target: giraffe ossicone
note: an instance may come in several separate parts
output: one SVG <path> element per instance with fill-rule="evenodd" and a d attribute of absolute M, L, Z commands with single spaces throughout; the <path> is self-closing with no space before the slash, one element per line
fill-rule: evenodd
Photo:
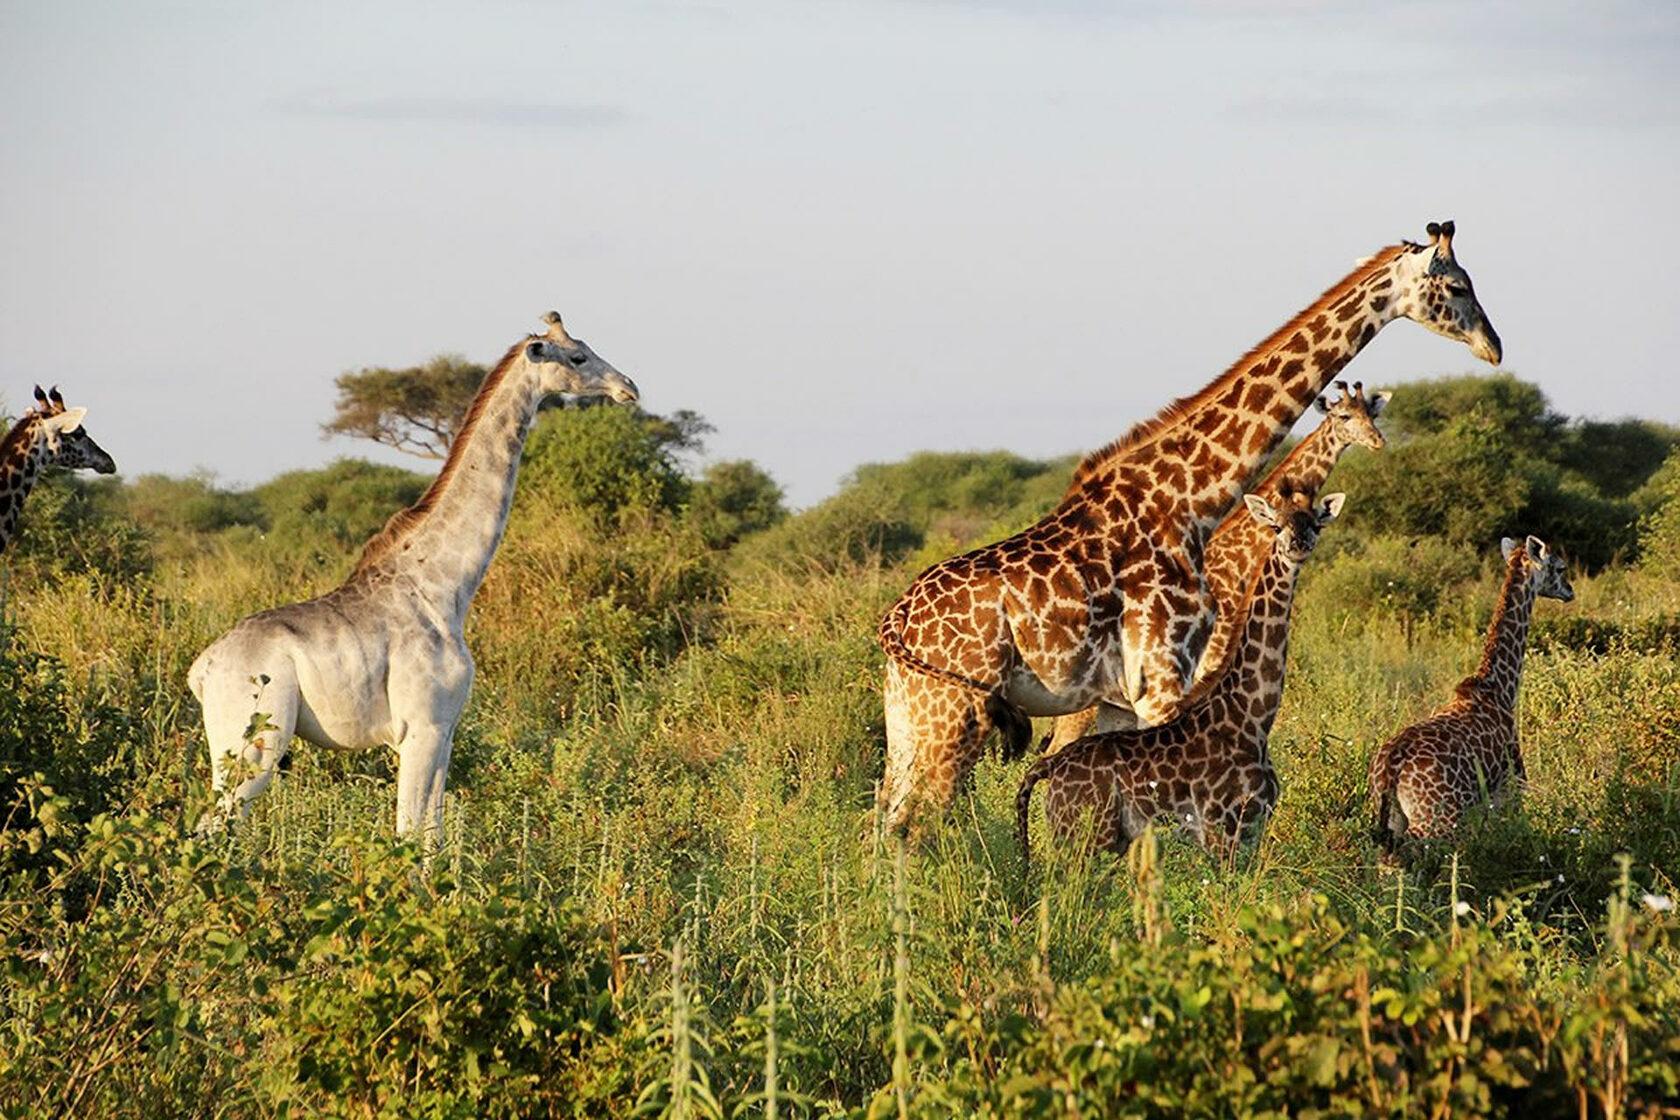
<path fill-rule="evenodd" d="M 1389 851 L 1408 838 L 1441 838 L 1458 827 L 1466 812 L 1487 797 L 1499 805 L 1525 775 L 1516 723 L 1516 706 L 1529 626 L 1536 597 L 1570 602 L 1574 595 L 1563 556 L 1538 538 L 1529 535 L 1523 543 L 1505 537 L 1500 544 L 1507 567 L 1477 672 L 1457 684 L 1453 698 L 1426 718 L 1398 732 L 1374 753 L 1369 768 L 1369 788 L 1377 803 L 1375 838 Z"/>
<path fill-rule="evenodd" d="M 1310 555 L 1324 526 L 1340 514 L 1345 496 L 1337 492 L 1316 503 L 1310 493 L 1283 486 L 1274 499 L 1254 492 L 1245 496 L 1245 514 L 1271 538 L 1271 551 L 1237 607 L 1243 615 L 1243 632 L 1207 692 L 1173 721 L 1147 728 L 1103 732 L 1084 737 L 1036 761 L 1023 776 L 1017 795 L 1017 833 L 1027 860 L 1031 795 L 1036 784 L 1045 782 L 1044 814 L 1057 843 L 1072 841 L 1083 820 L 1089 820 L 1091 847 L 1122 852 L 1158 817 L 1170 814 L 1212 854 L 1228 858 L 1245 839 L 1254 839 L 1277 802 L 1279 786 L 1269 755 L 1269 736 L 1283 693 L 1294 585 L 1301 566 Z"/>
<path fill-rule="evenodd" d="M 1378 251 L 1199 392 L 1175 402 L 1082 462 L 1060 504 L 1040 522 L 1005 540 L 945 560 L 922 572 L 883 619 L 878 635 L 887 658 L 883 691 L 888 756 L 878 802 L 890 828 L 901 829 L 924 807 L 941 814 L 977 762 L 993 727 L 1022 728 L 1030 716 L 1060 716 L 1101 704 L 1104 713 L 1130 712 L 1143 727 L 1168 721 L 1187 703 L 1218 613 L 1203 567 L 1208 536 L 1231 509 L 1243 486 L 1306 409 L 1386 323 L 1407 317 L 1497 363 L 1503 348 L 1454 252 L 1452 223 L 1433 224 L 1428 244 L 1403 242 Z"/>
<path fill-rule="evenodd" d="M 512 500 L 523 446 L 541 400 L 559 392 L 632 403 L 640 398 L 635 384 L 566 331 L 557 313 L 545 316 L 546 332 L 516 342 L 482 381 L 435 481 L 414 505 L 396 515 L 365 545 L 353 572 L 341 586 L 315 599 L 270 609 L 243 619 L 205 649 L 189 669 L 189 685 L 202 704 L 217 802 L 198 826 L 205 832 L 247 812 L 250 801 L 267 787 L 294 734 L 318 746 L 353 749 L 389 746 L 398 754 L 396 829 L 400 835 L 420 831 L 435 845 L 440 835 L 452 738 L 470 691 L 475 667 L 463 635 L 465 616 L 502 538 Z"/>
<path fill-rule="evenodd" d="M 83 424 L 87 411 L 85 407 L 67 408 L 57 387 L 46 393 L 38 384 L 34 388 L 35 407 L 25 412 L 0 441 L 0 552 L 4 551 L 15 534 L 24 503 L 45 468 L 85 469 L 108 475 L 117 469 L 113 458 L 88 434 Z"/>

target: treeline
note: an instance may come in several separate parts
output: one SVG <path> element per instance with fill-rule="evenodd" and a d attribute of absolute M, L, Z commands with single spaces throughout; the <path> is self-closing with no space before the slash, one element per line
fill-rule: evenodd
<path fill-rule="evenodd" d="M 1399 385 L 1383 419 L 1389 447 L 1345 456 L 1332 484 L 1354 496 L 1331 546 L 1351 606 L 1388 608 L 1413 624 L 1439 610 L 1445 590 L 1474 577 L 1503 536 L 1537 535 L 1562 549 L 1580 570 L 1639 564 L 1663 574 L 1680 573 L 1680 428 L 1650 420 L 1573 420 L 1554 410 L 1538 386 L 1508 375 L 1448 377 Z M 790 518 L 775 479 L 749 460 L 689 469 L 711 427 L 698 415 L 567 408 L 545 411 L 529 441 L 509 540 L 517 546 L 521 519 L 563 517 L 594 539 L 648 537 L 644 544 L 691 554 L 705 573 L 689 584 L 717 591 L 725 561 L 831 568 L 860 561 L 933 560 L 1024 527 L 1056 504 L 1078 456 L 1032 460 L 1006 452 L 919 453 L 897 463 L 860 465 L 834 496 Z M 130 582 L 185 554 L 216 546 L 256 552 L 296 571 L 341 576 L 362 542 L 428 486 L 431 474 L 343 458 L 322 469 L 290 472 L 250 489 L 221 488 L 211 476 L 142 476 L 130 482 L 62 475 L 37 489 L 12 564 L 19 573 L 86 570 Z M 338 417 L 326 428 L 413 447 L 423 440 L 380 414 L 425 412 L 416 394 L 438 410 L 455 405 L 482 370 L 445 356 L 402 377 L 377 369 L 342 377 Z"/>

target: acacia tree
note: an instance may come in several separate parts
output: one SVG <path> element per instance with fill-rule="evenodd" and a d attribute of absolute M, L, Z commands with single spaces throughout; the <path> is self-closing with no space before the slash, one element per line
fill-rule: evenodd
<path fill-rule="evenodd" d="M 346 372 L 335 378 L 338 395 L 333 419 L 322 425 L 324 435 L 343 435 L 366 438 L 404 452 L 426 458 L 443 459 L 487 370 L 457 354 L 441 354 L 420 366 L 398 369 L 378 367 Z"/>

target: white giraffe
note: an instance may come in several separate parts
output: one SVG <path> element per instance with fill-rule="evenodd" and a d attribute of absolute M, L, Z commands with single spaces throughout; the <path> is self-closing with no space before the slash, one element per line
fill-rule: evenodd
<path fill-rule="evenodd" d="M 270 781 L 294 733 L 319 746 L 358 750 L 387 744 L 398 753 L 396 829 L 400 835 L 423 829 L 431 845 L 440 840 L 445 786 L 453 733 L 469 696 L 475 666 L 462 634 L 465 616 L 504 533 L 526 436 L 542 399 L 560 392 L 632 402 L 640 397 L 635 384 L 565 331 L 558 313 L 547 314 L 548 331 L 516 343 L 486 377 L 471 404 L 438 477 L 415 505 L 395 515 L 366 545 L 353 572 L 341 586 L 317 598 L 247 616 L 203 651 L 189 670 L 189 685 L 202 704 L 218 803 L 199 825 L 204 831 L 245 812 Z"/>

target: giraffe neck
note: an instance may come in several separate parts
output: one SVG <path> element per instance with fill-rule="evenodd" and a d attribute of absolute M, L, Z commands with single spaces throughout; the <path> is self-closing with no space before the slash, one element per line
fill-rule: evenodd
<path fill-rule="evenodd" d="M 415 505 L 397 515 L 365 547 L 351 580 L 376 572 L 399 573 L 414 581 L 427 601 L 459 624 L 479 588 L 503 535 L 513 497 L 524 444 L 539 403 L 545 395 L 538 368 L 524 359 L 517 345 L 487 377 L 471 405 L 437 479 Z"/>
<path fill-rule="evenodd" d="M 25 501 L 47 461 L 46 442 L 41 436 L 38 417 L 27 414 L 17 422 L 0 443 L 0 551 L 4 550 L 12 538 Z"/>
<path fill-rule="evenodd" d="M 1485 643 L 1481 663 L 1473 679 L 1479 683 L 1476 694 L 1505 711 L 1514 711 L 1529 626 L 1536 592 L 1524 546 L 1520 544 L 1511 557 Z"/>
<path fill-rule="evenodd" d="M 1318 395 L 1399 311 L 1395 295 L 1403 285 L 1404 270 L 1419 267 L 1406 244 L 1385 248 L 1353 271 L 1197 394 L 1171 404 L 1162 413 L 1090 457 L 1078 468 L 1068 497 L 1087 491 L 1091 480 L 1119 478 L 1128 466 L 1135 467 L 1153 451 L 1156 463 L 1148 472 L 1156 485 L 1167 484 L 1195 526 L 1208 530 L 1228 513 L 1241 488 Z"/>
<path fill-rule="evenodd" d="M 1335 422 L 1328 421 L 1321 424 L 1291 450 L 1286 456 L 1252 491 L 1276 505 L 1286 480 L 1296 491 L 1317 494 L 1342 454 L 1350 445 Z M 1241 510 L 1244 521 L 1263 529 L 1245 510 Z M 1229 517 L 1219 527 L 1224 530 L 1236 519 Z"/>
<path fill-rule="evenodd" d="M 1258 575 L 1241 642 L 1223 682 L 1237 720 L 1257 727 L 1262 751 L 1277 711 L 1283 690 L 1293 591 L 1301 564 L 1289 557 L 1281 547 L 1275 547 Z"/>
<path fill-rule="evenodd" d="M 1333 421 L 1326 420 L 1291 450 L 1288 454 L 1252 491 L 1276 506 L 1286 480 L 1294 490 L 1317 494 L 1341 455 L 1350 445 Z M 1243 506 L 1238 505 L 1222 521 L 1210 539 L 1207 556 L 1207 573 L 1217 595 L 1221 590 L 1219 576 L 1224 574 L 1234 590 L 1270 552 L 1275 533 L 1254 519 Z M 1216 566 L 1230 568 L 1230 573 L 1216 573 Z"/>
<path fill-rule="evenodd" d="M 1257 569 L 1273 551 L 1274 532 L 1254 519 L 1240 503 L 1218 526 L 1205 550 L 1204 569 L 1209 588 L 1219 606 L 1218 617 L 1201 655 L 1195 678 L 1199 681 L 1227 660 L 1234 643 L 1240 641 L 1245 622 L 1239 604 Z M 1286 479 L 1296 489 L 1317 494 L 1348 443 L 1331 421 L 1320 424 L 1274 468 L 1253 491 L 1277 506 Z"/>

